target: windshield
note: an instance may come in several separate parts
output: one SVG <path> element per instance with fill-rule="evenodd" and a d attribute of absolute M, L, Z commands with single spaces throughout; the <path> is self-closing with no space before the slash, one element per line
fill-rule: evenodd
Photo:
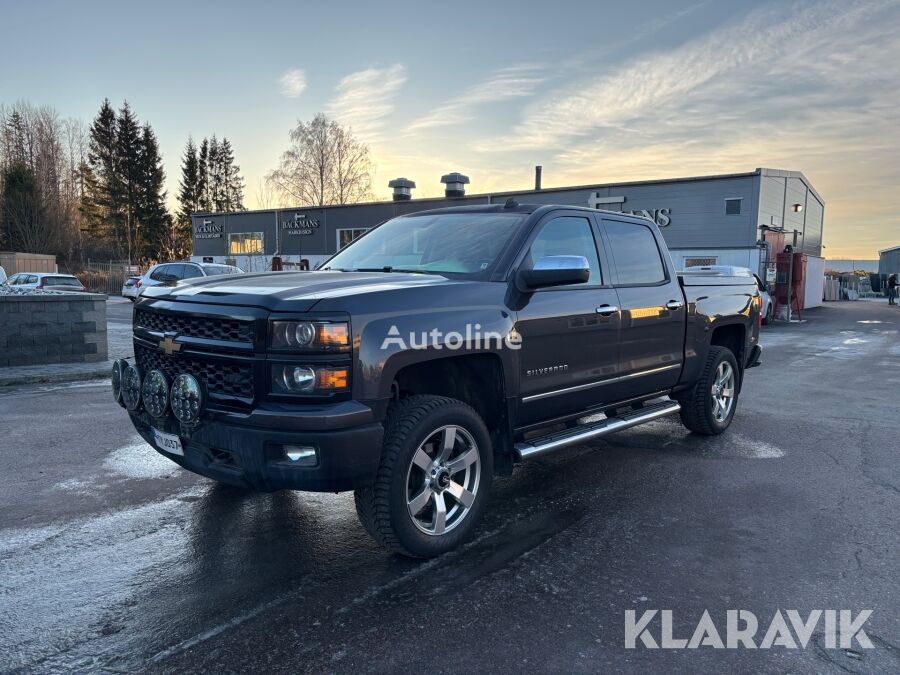
<path fill-rule="evenodd" d="M 338 269 L 347 271 L 374 270 L 470 275 L 481 275 L 491 268 L 524 218 L 522 214 L 510 213 L 445 213 L 397 218 L 385 223 L 353 242 L 328 261 L 322 269 Z"/>

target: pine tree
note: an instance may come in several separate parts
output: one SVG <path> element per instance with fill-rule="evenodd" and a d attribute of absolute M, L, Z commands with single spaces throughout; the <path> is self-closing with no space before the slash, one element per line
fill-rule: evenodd
<path fill-rule="evenodd" d="M 117 116 L 116 144 L 118 156 L 118 174 L 122 189 L 122 211 L 120 217 L 119 231 L 123 232 L 129 262 L 135 258 L 137 252 L 141 250 L 140 222 L 136 217 L 141 178 L 141 148 L 140 129 L 137 119 L 131 110 L 129 104 L 125 101 Z"/>
<path fill-rule="evenodd" d="M 240 167 L 235 164 L 233 149 L 227 138 L 223 138 L 220 147 L 220 155 L 222 163 L 223 201 L 224 211 L 234 211 L 243 210 L 243 180 L 240 174 Z"/>
<path fill-rule="evenodd" d="M 209 142 L 205 137 L 200 146 L 198 156 L 198 183 L 197 187 L 198 203 L 198 210 L 203 211 L 212 211 L 212 202 L 210 194 L 209 155 Z"/>
<path fill-rule="evenodd" d="M 121 185 L 118 173 L 117 122 L 116 115 L 108 99 L 104 99 L 96 118 L 91 125 L 88 158 L 84 171 L 85 197 L 82 201 L 81 209 L 91 235 L 96 238 L 115 239 L 117 232 L 117 224 L 121 202 Z"/>
<path fill-rule="evenodd" d="M 200 210 L 201 192 L 200 166 L 197 147 L 189 136 L 182 160 L 182 176 L 179 186 L 179 199 L 180 209 L 178 215 L 180 221 L 189 223 L 191 214 Z"/>
<path fill-rule="evenodd" d="M 173 257 L 176 248 L 169 215 L 165 205 L 166 193 L 164 187 L 165 176 L 156 136 L 149 124 L 145 123 L 142 128 L 139 142 L 138 183 L 135 198 L 134 216 L 141 229 L 142 234 L 143 258 Z"/>

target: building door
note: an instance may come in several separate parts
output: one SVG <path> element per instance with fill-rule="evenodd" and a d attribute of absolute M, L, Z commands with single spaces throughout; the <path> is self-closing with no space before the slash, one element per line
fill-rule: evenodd
<path fill-rule="evenodd" d="M 611 286 L 606 269 L 606 256 L 598 249 L 591 220 L 580 211 L 567 216 L 556 212 L 550 214 L 537 228 L 520 265 L 531 266 L 543 256 L 566 255 L 584 256 L 588 261 L 591 273 L 588 283 L 538 290 L 526 298 L 524 307 L 518 308 L 516 328 L 522 339 L 522 346 L 519 351 L 520 377 L 520 420 L 525 424 L 554 417 L 604 401 L 610 395 L 604 381 L 616 376 L 618 365 L 618 345 L 619 317 L 616 292 Z"/>
<path fill-rule="evenodd" d="M 643 224 L 604 217 L 602 223 L 603 239 L 608 247 L 621 314 L 621 327 L 617 389 L 618 398 L 622 400 L 669 389 L 677 383 L 684 358 L 683 352 L 687 309 L 684 305 L 684 297 L 670 259 L 661 252 L 665 251 L 652 228 Z"/>

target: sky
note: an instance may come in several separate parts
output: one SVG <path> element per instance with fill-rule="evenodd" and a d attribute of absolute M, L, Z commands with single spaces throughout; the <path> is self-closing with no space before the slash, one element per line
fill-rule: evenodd
<path fill-rule="evenodd" d="M 124 100 L 157 131 L 165 164 L 170 205 L 174 208 L 183 149 L 188 137 L 225 136 L 231 140 L 246 183 L 245 202 L 250 209 L 268 203 L 263 177 L 275 167 L 293 126 L 321 111 L 345 124 L 369 144 L 375 168 L 374 196 L 389 198 L 388 180 L 402 175 L 417 181 L 414 197 L 442 195 L 441 175 L 456 170 L 471 176 L 470 192 L 530 188 L 535 164 L 543 165 L 545 187 L 750 171 L 762 167 L 803 171 L 825 200 L 825 257 L 876 259 L 878 249 L 900 244 L 900 0 L 790 1 L 689 0 L 628 2 L 432 2 L 403 3 L 307 2 L 117 2 L 5 2 L 0 30 L 0 104 L 24 100 L 90 122 L 105 97 L 118 108 Z"/>

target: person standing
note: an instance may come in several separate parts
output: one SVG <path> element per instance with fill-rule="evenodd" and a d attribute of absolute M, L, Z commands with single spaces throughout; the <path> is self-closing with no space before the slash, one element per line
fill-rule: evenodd
<path fill-rule="evenodd" d="M 897 292 L 898 284 L 898 276 L 895 272 L 895 274 L 891 274 L 888 278 L 887 287 L 888 285 L 888 295 L 889 305 L 896 305 Z"/>

